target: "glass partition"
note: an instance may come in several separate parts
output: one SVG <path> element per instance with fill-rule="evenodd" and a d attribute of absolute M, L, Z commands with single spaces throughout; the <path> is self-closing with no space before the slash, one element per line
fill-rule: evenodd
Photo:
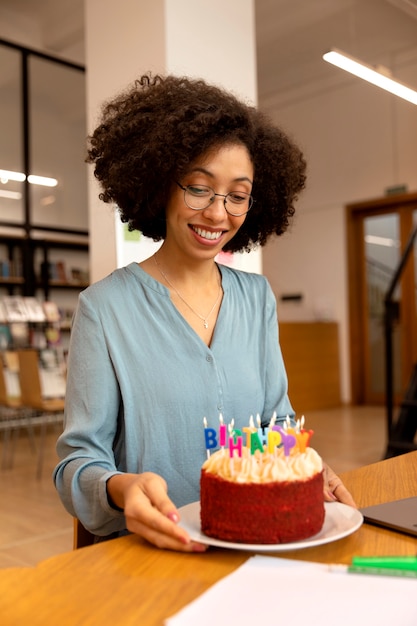
<path fill-rule="evenodd" d="M 86 126 L 85 117 L 85 81 L 83 73 L 74 68 L 52 63 L 48 60 L 31 56 L 29 60 L 29 124 L 30 166 L 31 174 L 37 177 L 29 186 L 32 226 L 38 228 L 44 225 L 53 225 L 57 227 L 75 229 L 87 229 L 88 225 L 85 149 Z"/>
<path fill-rule="evenodd" d="M 22 125 L 21 74 L 21 56 L 18 51 L 0 45 L 0 178 L 0 222 L 20 223 L 24 222 L 24 177 Z"/>
<path fill-rule="evenodd" d="M 7 228 L 21 226 L 29 237 L 33 228 L 87 234 L 88 226 L 87 193 L 87 171 L 85 161 L 86 114 L 85 97 L 85 75 L 82 67 L 0 40 L 0 227 L 2 233 L 9 232 Z"/>

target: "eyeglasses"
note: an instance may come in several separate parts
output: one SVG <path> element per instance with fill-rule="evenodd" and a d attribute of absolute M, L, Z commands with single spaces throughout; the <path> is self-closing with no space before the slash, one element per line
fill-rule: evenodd
<path fill-rule="evenodd" d="M 223 197 L 224 207 L 227 213 L 233 216 L 241 216 L 247 213 L 253 205 L 254 199 L 250 194 L 238 191 L 233 191 L 226 194 L 227 195 L 215 193 L 213 189 L 208 186 L 202 185 L 193 185 L 183 186 L 177 182 L 176 183 L 184 192 L 184 199 L 185 203 L 190 209 L 198 211 L 208 208 L 214 201 L 216 196 Z M 230 208 L 228 208 L 227 203 L 230 203 Z"/>

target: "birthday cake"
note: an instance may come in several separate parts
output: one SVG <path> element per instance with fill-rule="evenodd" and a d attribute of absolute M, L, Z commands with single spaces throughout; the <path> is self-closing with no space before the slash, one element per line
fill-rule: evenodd
<path fill-rule="evenodd" d="M 261 443 L 255 429 L 243 429 L 249 431 L 247 445 L 243 446 L 243 437 L 235 436 L 229 439 L 229 444 L 210 454 L 202 466 L 200 485 L 201 489 L 200 502 L 201 530 L 208 536 L 229 542 L 257 544 L 271 544 L 288 543 L 305 539 L 317 534 L 322 528 L 325 514 L 323 490 L 323 463 L 317 452 L 306 444 L 313 431 L 304 437 L 292 429 L 292 433 L 282 431 L 270 438 L 268 445 Z"/>

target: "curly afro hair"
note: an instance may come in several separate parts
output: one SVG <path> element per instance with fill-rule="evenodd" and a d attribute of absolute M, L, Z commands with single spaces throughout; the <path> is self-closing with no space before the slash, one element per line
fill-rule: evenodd
<path fill-rule="evenodd" d="M 90 136 L 86 161 L 95 164 L 94 174 L 101 184 L 100 198 L 105 202 L 116 204 L 122 221 L 128 224 L 129 230 L 137 230 L 158 242 L 166 237 L 165 207 L 174 181 L 180 180 L 185 176 L 196 159 L 214 148 L 227 144 L 242 144 L 246 146 L 254 166 L 254 182 L 252 192 L 255 202 L 238 232 L 224 247 L 224 251 L 237 252 L 265 245 L 270 235 L 280 235 L 288 228 L 299 192 L 304 188 L 306 164 L 301 151 L 286 135 L 257 109 L 244 103 L 226 91 L 203 81 L 180 77 L 145 74 L 127 91 L 119 95 L 103 107 L 101 123 Z"/>

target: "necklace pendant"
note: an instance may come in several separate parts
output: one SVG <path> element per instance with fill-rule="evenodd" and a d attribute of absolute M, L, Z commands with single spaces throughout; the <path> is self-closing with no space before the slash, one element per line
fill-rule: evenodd
<path fill-rule="evenodd" d="M 208 326 L 208 323 L 205 319 L 204 321 L 204 326 L 207 330 Z"/>

